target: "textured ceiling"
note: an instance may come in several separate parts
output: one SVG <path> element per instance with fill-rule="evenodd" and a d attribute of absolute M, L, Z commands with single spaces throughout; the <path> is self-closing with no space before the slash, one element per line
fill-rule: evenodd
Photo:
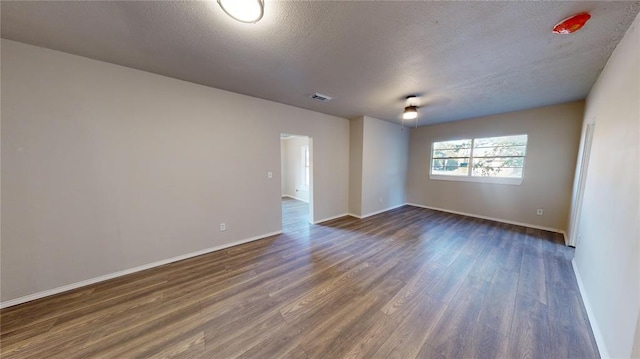
<path fill-rule="evenodd" d="M 585 98 L 611 53 L 640 9 L 640 2 L 462 2 L 274 1 L 266 0 L 265 16 L 258 24 L 244 24 L 232 20 L 213 2 L 83 2 L 1 2 L 1 37 L 147 71 L 205 85 L 347 118 L 365 115 L 399 123 L 405 95 L 419 94 L 421 104 L 419 126 L 576 100 Z M 592 18 L 583 29 L 572 35 L 556 35 L 550 31 L 556 23 L 568 16 L 583 11 L 591 12 Z M 321 103 L 307 98 L 315 91 L 334 97 L 331 102 Z"/>

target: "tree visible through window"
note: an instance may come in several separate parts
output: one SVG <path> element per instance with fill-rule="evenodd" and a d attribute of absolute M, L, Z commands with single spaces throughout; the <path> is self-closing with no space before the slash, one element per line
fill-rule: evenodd
<path fill-rule="evenodd" d="M 517 178 L 522 179 L 526 153 L 527 135 L 518 135 L 448 141 L 434 142 L 432 148 L 431 174 L 443 176 L 490 177 L 507 178 Z"/>
<path fill-rule="evenodd" d="M 468 167 L 472 144 L 472 139 L 465 139 L 463 140 L 440 142 L 434 142 L 433 146 L 432 165 L 432 174 L 436 174 L 454 176 L 465 176 L 469 174 Z"/>

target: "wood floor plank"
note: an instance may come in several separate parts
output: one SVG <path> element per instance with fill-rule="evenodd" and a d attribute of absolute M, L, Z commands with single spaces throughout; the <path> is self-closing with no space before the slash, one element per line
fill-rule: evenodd
<path fill-rule="evenodd" d="M 30 339 L 48 332 L 53 326 L 57 320 L 57 318 L 52 318 L 47 320 L 34 322 L 33 324 L 23 326 L 22 328 L 16 327 L 14 331 L 3 333 L 0 337 L 0 341 L 4 348 L 10 347 L 16 344 Z"/>
<path fill-rule="evenodd" d="M 22 342 L 22 345 L 11 348 L 2 348 L 2 353 L 1 357 L 5 359 L 14 358 L 19 358 L 23 359 L 28 358 L 66 358 L 70 357 L 69 353 L 79 347 L 81 347 L 91 334 L 90 332 L 78 333 L 67 333 L 53 337 L 46 340 L 28 341 Z"/>
<path fill-rule="evenodd" d="M 524 245 L 523 241 L 525 228 L 517 226 L 507 226 L 501 234 L 501 247 L 504 251 L 500 263 L 503 270 L 513 271 L 519 273 L 521 268 L 522 258 L 524 251 Z"/>
<path fill-rule="evenodd" d="M 308 359 L 308 356 L 301 346 L 298 345 L 284 354 L 282 355 L 281 359 Z"/>
<path fill-rule="evenodd" d="M 590 343 L 595 340 L 581 299 L 574 278 L 568 270 L 569 266 L 562 256 L 558 255 L 545 257 L 545 267 L 548 279 L 546 283 L 548 317 L 554 319 L 549 321 L 551 347 L 550 358 L 580 358 L 589 356 Z"/>
<path fill-rule="evenodd" d="M 485 246 L 479 254 L 474 266 L 471 270 L 470 275 L 471 275 L 488 282 L 492 281 L 495 274 L 500 269 L 499 262 L 504 251 L 494 244 Z"/>
<path fill-rule="evenodd" d="M 279 358 L 291 355 L 293 351 L 300 348 L 297 344 L 296 339 L 297 331 L 292 327 L 288 327 L 285 329 L 281 330 L 275 335 L 270 335 L 237 358 L 241 359 L 270 358 Z M 307 353 L 298 351 L 297 355 L 303 354 L 306 356 Z"/>
<path fill-rule="evenodd" d="M 232 331 L 224 332 L 213 328 L 206 333 L 206 348 L 205 355 L 221 357 L 222 358 L 233 358 L 238 357 L 249 351 L 254 353 L 262 348 L 256 348 L 254 347 L 265 345 L 264 342 L 276 341 L 281 345 L 287 342 L 291 341 L 291 327 L 276 311 L 267 316 L 257 320 L 247 321 L 241 331 Z M 282 334 L 287 332 L 286 339 Z M 278 335 L 273 335 L 273 333 L 281 333 Z M 275 350 L 271 347 L 270 350 Z"/>
<path fill-rule="evenodd" d="M 456 294 L 459 288 L 460 288 L 475 264 L 475 258 L 464 255 L 460 255 L 447 269 L 440 278 L 428 291 L 430 296 L 435 299 L 445 302 L 449 302 Z"/>
<path fill-rule="evenodd" d="M 422 347 L 416 356 L 416 358 L 425 359 L 447 359 L 447 357 L 443 354 L 434 349 L 427 341 Z"/>
<path fill-rule="evenodd" d="M 425 262 L 413 276 L 409 280 L 403 288 L 382 308 L 382 312 L 388 315 L 391 315 L 406 306 L 410 303 L 419 299 L 426 295 L 426 289 L 435 284 L 435 282 L 445 273 L 445 267 L 434 262 Z"/>
<path fill-rule="evenodd" d="M 488 287 L 487 282 L 476 277 L 468 276 L 446 309 L 435 325 L 432 334 L 429 338 L 429 343 L 434 349 L 448 357 L 461 357 L 465 349 L 474 338 L 473 333 L 474 329 L 482 324 L 477 321 L 483 304 Z"/>
<path fill-rule="evenodd" d="M 391 283 L 385 283 L 376 296 L 355 295 L 340 311 L 333 315 L 327 311 L 319 314 L 319 316 L 299 326 L 302 330 L 302 334 L 299 339 L 305 351 L 310 357 L 319 358 L 325 357 L 344 358 L 352 348 L 353 343 L 360 341 L 366 331 L 370 330 L 375 324 L 375 320 L 370 320 L 380 314 L 379 309 L 384 303 L 403 283 L 391 279 Z M 322 316 L 331 317 L 323 320 Z"/>
<path fill-rule="evenodd" d="M 145 351 L 149 346 L 156 345 L 166 347 L 173 340 L 168 340 L 178 333 L 182 333 L 183 327 L 189 323 L 196 323 L 202 319 L 198 316 L 200 308 L 198 302 L 181 305 L 174 302 L 175 308 L 166 307 L 147 318 L 139 320 L 137 324 L 127 328 L 115 327 L 103 328 L 98 332 L 94 332 L 77 353 L 72 353 L 77 357 L 94 357 L 98 356 L 117 357 L 129 352 Z M 184 339 L 180 335 L 178 340 Z"/>
<path fill-rule="evenodd" d="M 466 358 L 486 359 L 499 358 L 507 358 L 509 341 L 508 337 L 503 336 L 492 329 L 479 323 L 475 325 L 470 335 L 471 339 L 465 344 L 461 357 Z"/>
<path fill-rule="evenodd" d="M 549 358 L 551 352 L 550 347 L 550 340 L 548 314 L 546 305 L 530 297 L 517 295 L 515 311 L 511 330 L 508 353 L 509 357 L 538 358 Z"/>
<path fill-rule="evenodd" d="M 412 309 L 405 319 L 393 332 L 374 354 L 373 357 L 384 358 L 414 358 L 418 353 L 447 307 L 447 303 L 439 301 L 427 296 Z"/>
<path fill-rule="evenodd" d="M 383 343 L 385 343 L 392 334 L 411 312 L 408 308 L 397 312 L 390 316 L 378 311 L 372 312 L 370 316 L 365 317 L 354 326 L 359 330 L 359 335 L 358 340 L 354 340 L 349 343 L 345 343 L 346 348 L 343 358 L 353 359 L 358 358 L 369 358 L 373 357 Z"/>
<path fill-rule="evenodd" d="M 546 292 L 545 279 L 544 258 L 536 254 L 534 255 L 526 254 L 522 256 L 522 263 L 518 283 L 518 294 L 533 298 L 546 305 Z"/>
<path fill-rule="evenodd" d="M 200 358 L 204 353 L 205 345 L 204 336 L 204 332 L 201 331 L 182 340 L 176 342 L 166 349 L 160 350 L 146 357 L 152 359 L 169 359 L 178 358 L 183 359 Z"/>
<path fill-rule="evenodd" d="M 502 335 L 506 336 L 510 336 L 513 316 L 518 285 L 518 274 L 513 272 L 505 271 L 497 271 L 494 276 L 489 288 L 479 316 L 479 321 L 484 325 Z"/>
<path fill-rule="evenodd" d="M 52 302 L 48 305 L 47 298 L 37 300 L 13 307 L 3 309 L 1 313 L 0 330 L 2 334 L 8 333 L 40 321 L 45 321 L 76 309 L 79 302 L 90 296 L 94 289 L 92 288 L 86 288 L 83 290 L 78 290 L 50 297 Z"/>
<path fill-rule="evenodd" d="M 343 217 L 315 225 L 308 224 L 308 206 L 296 200 L 283 200 L 283 234 L 278 235 L 88 286 L 0 311 L 0 356 L 6 358 L 304 358 L 598 358 L 598 352 L 571 265 L 573 249 L 564 246 L 561 234 L 408 206 L 363 219 Z"/>
<path fill-rule="evenodd" d="M 353 342 L 358 340 L 374 323 L 368 319 L 378 314 L 380 310 L 405 284 L 399 277 L 406 278 L 409 274 L 420 268 L 421 262 L 404 262 L 408 265 L 401 269 L 397 269 L 398 261 L 390 261 L 376 269 L 376 273 L 372 273 L 366 278 L 359 282 L 355 289 L 355 295 L 338 311 L 324 310 L 318 313 L 318 317 L 314 320 L 310 320 L 298 326 L 305 329 L 300 339 L 307 354 L 313 357 L 344 357 L 351 348 Z M 403 252 L 414 252 L 413 248 L 409 246 Z M 402 256 L 402 253 L 397 253 L 396 256 Z"/>
<path fill-rule="evenodd" d="M 315 288 L 303 297 L 291 303 L 280 310 L 281 315 L 287 320 L 293 322 L 299 320 L 299 316 L 308 315 L 314 311 L 318 311 L 328 302 L 336 296 L 343 295 L 343 291 L 351 291 L 350 287 L 352 278 L 358 275 L 359 272 L 365 271 L 371 268 L 369 262 L 364 262 L 341 275 L 325 285 Z"/>

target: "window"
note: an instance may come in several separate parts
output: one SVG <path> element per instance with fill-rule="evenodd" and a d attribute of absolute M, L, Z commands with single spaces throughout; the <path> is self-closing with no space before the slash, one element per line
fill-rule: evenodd
<path fill-rule="evenodd" d="M 310 172 L 309 151 L 309 147 L 307 146 L 303 146 L 302 149 L 303 177 L 304 181 L 304 185 L 309 188 L 310 182 Z"/>
<path fill-rule="evenodd" d="M 430 178 L 438 180 L 447 180 L 515 184 L 522 184 L 527 142 L 527 134 L 519 135 L 434 142 L 432 146 Z"/>

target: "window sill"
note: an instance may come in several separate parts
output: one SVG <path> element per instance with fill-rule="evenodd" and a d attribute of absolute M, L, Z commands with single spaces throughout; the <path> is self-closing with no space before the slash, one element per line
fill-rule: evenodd
<path fill-rule="evenodd" d="M 458 181 L 463 182 L 489 183 L 494 184 L 517 185 L 521 185 L 523 181 L 523 178 L 515 178 L 493 177 L 482 177 L 460 176 L 452 176 L 436 175 L 430 174 L 429 177 L 432 180 Z"/>

